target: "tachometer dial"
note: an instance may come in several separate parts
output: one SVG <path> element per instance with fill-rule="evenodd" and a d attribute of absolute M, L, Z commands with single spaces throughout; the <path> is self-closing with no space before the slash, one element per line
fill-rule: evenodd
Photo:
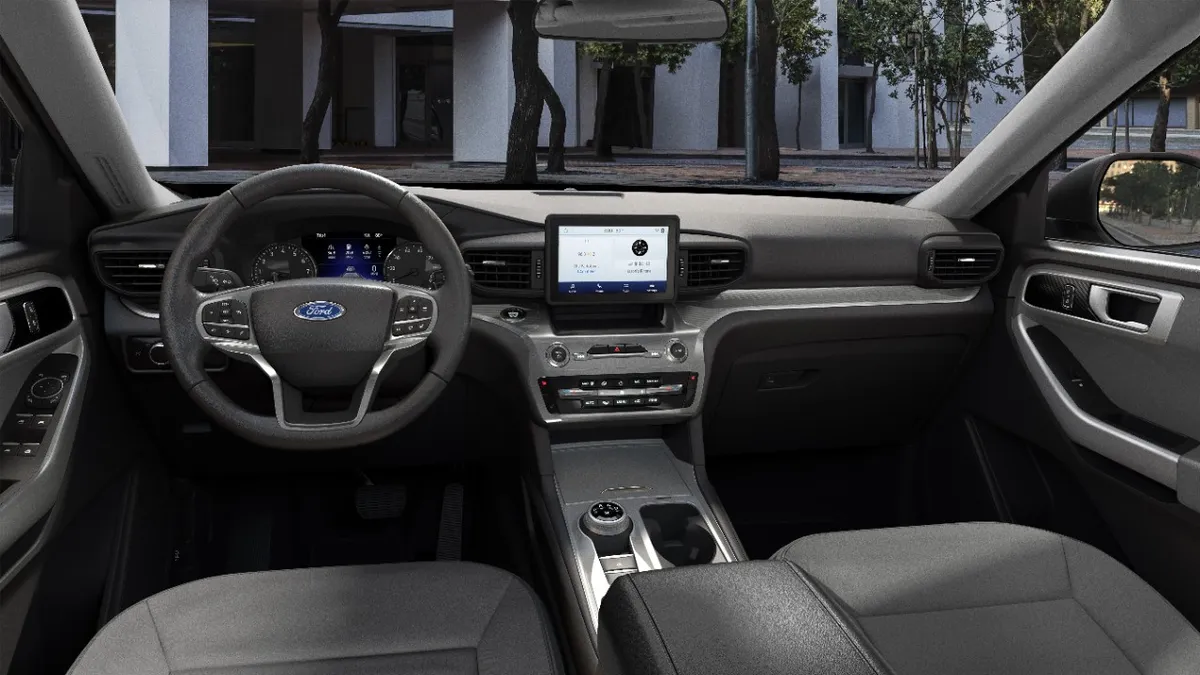
<path fill-rule="evenodd" d="M 311 256 L 299 245 L 286 242 L 278 242 L 269 245 L 260 251 L 254 262 L 251 275 L 253 284 L 271 283 L 290 279 L 315 277 L 317 273 L 316 265 Z"/>
<path fill-rule="evenodd" d="M 433 256 L 426 253 L 423 245 L 419 242 L 403 242 L 394 248 L 389 254 L 385 261 L 384 267 L 385 277 L 388 282 L 433 288 L 441 286 L 433 276 L 436 271 L 440 277 L 441 265 L 434 260 Z"/>

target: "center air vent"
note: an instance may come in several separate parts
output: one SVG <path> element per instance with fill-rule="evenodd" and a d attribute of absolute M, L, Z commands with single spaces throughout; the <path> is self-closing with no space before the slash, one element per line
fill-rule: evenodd
<path fill-rule="evenodd" d="M 473 283 L 477 288 L 496 291 L 535 291 L 543 289 L 543 254 L 542 250 L 516 249 L 496 249 L 494 250 L 470 250 L 464 252 L 465 259 L 473 275 Z"/>
<path fill-rule="evenodd" d="M 991 279 L 998 272 L 1004 249 L 998 240 L 993 242 L 984 237 L 932 237 L 922 245 L 920 277 L 924 285 L 943 286 L 959 286 L 980 285 Z"/>
<path fill-rule="evenodd" d="M 684 288 L 693 289 L 713 288 L 731 284 L 743 275 L 745 264 L 745 252 L 740 249 L 691 249 L 682 252 L 680 272 L 685 281 Z"/>
<path fill-rule="evenodd" d="M 101 251 L 96 254 L 97 273 L 104 284 L 122 294 L 134 296 L 155 296 L 159 294 L 166 265 L 171 255 L 171 251 Z"/>

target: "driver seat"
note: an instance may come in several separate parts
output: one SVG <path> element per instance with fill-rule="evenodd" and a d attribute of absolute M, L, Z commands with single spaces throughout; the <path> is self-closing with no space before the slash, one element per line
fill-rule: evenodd
<path fill-rule="evenodd" d="M 436 562 L 268 571 L 208 578 L 166 590 L 127 609 L 102 628 L 71 667 L 70 675 L 164 675 L 186 671 L 193 675 L 206 674 L 319 675 L 333 672 L 360 675 L 405 674 L 558 675 L 562 668 L 543 607 L 530 588 L 513 574 L 474 563 Z"/>

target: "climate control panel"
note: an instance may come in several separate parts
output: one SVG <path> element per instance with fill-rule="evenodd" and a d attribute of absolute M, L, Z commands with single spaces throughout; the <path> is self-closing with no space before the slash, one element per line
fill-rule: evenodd
<path fill-rule="evenodd" d="M 537 383 L 548 411 L 559 414 L 580 414 L 600 412 L 622 412 L 640 410 L 664 410 L 684 408 L 692 404 L 697 388 L 698 373 L 692 372 L 667 372 L 663 373 L 643 373 L 565 377 L 541 377 Z"/>

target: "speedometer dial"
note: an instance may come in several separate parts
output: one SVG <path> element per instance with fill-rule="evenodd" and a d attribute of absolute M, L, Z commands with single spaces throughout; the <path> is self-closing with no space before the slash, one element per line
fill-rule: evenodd
<path fill-rule="evenodd" d="M 431 255 L 426 253 L 421 242 L 404 242 L 395 247 L 385 260 L 384 270 L 387 282 L 418 286 L 433 289 L 439 288 L 444 279 L 439 279 L 442 267 Z"/>
<path fill-rule="evenodd" d="M 255 259 L 251 276 L 254 284 L 271 283 L 291 279 L 316 277 L 317 269 L 311 256 L 299 245 L 286 242 L 277 242 L 269 245 L 262 250 Z"/>

